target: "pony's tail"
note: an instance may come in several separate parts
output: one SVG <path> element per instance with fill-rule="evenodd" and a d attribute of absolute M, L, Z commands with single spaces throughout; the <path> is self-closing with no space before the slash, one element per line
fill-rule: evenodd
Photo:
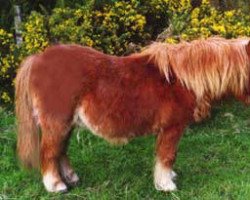
<path fill-rule="evenodd" d="M 33 109 L 31 95 L 29 85 L 30 73 L 35 56 L 30 56 L 24 60 L 18 72 L 16 77 L 15 90 L 15 99 L 17 123 L 17 153 L 20 160 L 23 165 L 28 168 L 40 168 L 40 155 L 39 157 L 40 151 L 40 143 L 39 128 L 37 124 L 33 115 Z"/>

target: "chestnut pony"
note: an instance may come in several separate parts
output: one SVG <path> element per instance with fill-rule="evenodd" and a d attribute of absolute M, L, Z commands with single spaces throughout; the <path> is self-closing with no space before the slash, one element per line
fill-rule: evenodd
<path fill-rule="evenodd" d="M 40 167 L 45 187 L 49 192 L 58 192 L 66 191 L 68 185 L 73 185 L 78 182 L 79 178 L 72 168 L 67 155 L 67 145 L 73 129 L 75 125 L 80 124 L 85 126 L 95 134 L 113 143 L 123 143 L 134 137 L 153 133 L 157 136 L 156 149 L 156 160 L 154 176 L 154 181 L 156 189 L 164 191 L 171 191 L 176 189 L 173 179 L 176 175 L 172 169 L 175 158 L 178 142 L 181 137 L 186 126 L 196 118 L 198 119 L 208 115 L 211 101 L 221 97 L 226 94 L 232 94 L 242 100 L 247 101 L 249 90 L 249 64 L 250 46 L 247 39 L 226 40 L 219 38 L 211 38 L 207 40 L 197 40 L 190 43 L 182 43 L 174 45 L 159 43 L 154 43 L 141 52 L 124 57 L 106 55 L 91 48 L 74 45 L 58 45 L 47 48 L 44 52 L 31 56 L 24 60 L 17 74 L 16 83 L 16 112 L 18 123 L 18 136 L 17 149 L 20 159 L 24 165 L 32 167 Z"/>

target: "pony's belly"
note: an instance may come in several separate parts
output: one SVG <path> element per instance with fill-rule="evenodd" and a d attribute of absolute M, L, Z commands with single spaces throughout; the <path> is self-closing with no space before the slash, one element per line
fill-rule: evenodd
<path fill-rule="evenodd" d="M 82 127 L 86 128 L 91 131 L 94 135 L 98 136 L 108 141 L 109 143 L 117 145 L 121 144 L 125 144 L 128 143 L 129 139 L 129 137 L 120 136 L 119 134 L 115 134 L 108 131 L 110 130 L 106 130 L 100 125 L 95 124 L 90 122 L 90 117 L 88 116 L 84 107 L 81 107 L 76 110 L 74 119 L 74 123 Z"/>

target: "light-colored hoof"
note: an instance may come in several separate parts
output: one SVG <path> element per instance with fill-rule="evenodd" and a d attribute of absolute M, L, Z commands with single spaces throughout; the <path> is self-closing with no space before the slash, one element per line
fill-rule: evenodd
<path fill-rule="evenodd" d="M 155 186 L 156 190 L 160 191 L 169 192 L 177 190 L 177 188 L 175 184 L 172 180 L 162 180 L 161 182 L 157 182 L 157 184 L 155 181 Z"/>
<path fill-rule="evenodd" d="M 50 173 L 46 174 L 43 178 L 43 182 L 45 187 L 48 192 L 60 192 L 62 193 L 67 192 L 67 187 L 65 183 L 59 180 L 51 174 Z"/>
<path fill-rule="evenodd" d="M 176 190 L 177 188 L 174 182 L 173 183 L 173 179 L 177 176 L 175 172 L 170 168 L 166 168 L 159 160 L 157 160 L 155 166 L 154 176 L 154 180 L 155 188 L 160 191 L 163 191 L 168 192 Z"/>

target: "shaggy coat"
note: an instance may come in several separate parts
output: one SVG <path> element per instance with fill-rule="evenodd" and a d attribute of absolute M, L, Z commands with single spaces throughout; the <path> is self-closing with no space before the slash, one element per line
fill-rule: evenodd
<path fill-rule="evenodd" d="M 85 126 L 95 134 L 113 143 L 123 143 L 134 137 L 152 133 L 157 135 L 156 152 L 156 161 L 154 179 L 156 189 L 166 191 L 177 189 L 173 181 L 175 174 L 171 169 L 175 159 L 177 146 L 185 128 L 193 119 L 194 110 L 199 110 L 204 103 L 221 96 L 225 93 L 231 92 L 237 96 L 241 95 L 243 100 L 247 94 L 249 78 L 249 46 L 245 40 L 239 40 L 209 39 L 175 45 L 170 45 L 158 43 L 153 44 L 140 53 L 135 54 L 125 57 L 118 57 L 106 55 L 91 48 L 74 45 L 58 45 L 47 48 L 44 52 L 28 57 L 22 64 L 18 72 L 16 80 L 16 113 L 18 121 L 18 139 L 17 148 L 20 159 L 26 166 L 36 167 L 40 166 L 45 187 L 49 192 L 67 191 L 67 185 L 72 185 L 78 181 L 78 177 L 71 167 L 67 154 L 67 145 L 74 126 L 78 124 Z"/>
<path fill-rule="evenodd" d="M 164 73 L 167 81 L 172 74 L 182 83 L 182 85 L 194 92 L 197 100 L 197 106 L 194 113 L 194 117 L 195 121 L 200 121 L 208 115 L 211 106 L 210 104 L 212 100 L 218 99 L 225 95 L 231 94 L 238 98 L 243 100 L 247 103 L 250 103 L 248 98 L 244 98 L 245 94 L 249 94 L 248 88 L 249 84 L 249 47 L 248 45 L 249 39 L 245 38 L 228 40 L 223 38 L 213 37 L 206 40 L 196 40 L 192 42 L 183 42 L 179 44 L 173 45 L 161 43 L 156 43 L 152 45 L 145 51 L 143 53 L 150 55 L 162 73 Z"/>

